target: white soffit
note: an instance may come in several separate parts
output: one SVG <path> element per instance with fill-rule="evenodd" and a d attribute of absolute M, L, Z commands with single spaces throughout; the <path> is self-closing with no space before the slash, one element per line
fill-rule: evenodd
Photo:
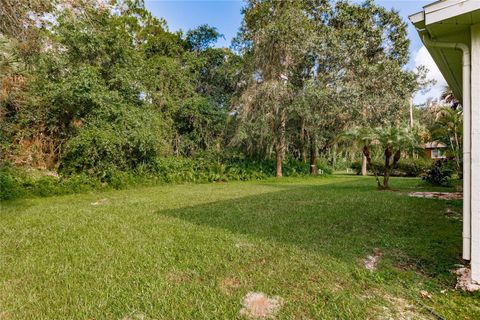
<path fill-rule="evenodd" d="M 465 26 L 480 23 L 480 0 L 441 0 L 424 7 L 424 11 L 413 14 L 409 16 L 409 20 L 418 28 L 423 28 L 435 24 L 461 25 Z"/>
<path fill-rule="evenodd" d="M 424 11 L 419 12 L 409 16 L 410 21 L 414 24 L 418 31 L 421 38 L 426 35 L 435 41 L 455 43 L 459 42 L 469 45 L 471 41 L 470 28 L 472 24 L 480 23 L 480 0 L 445 0 L 438 1 L 424 7 Z M 434 48 L 426 46 L 432 57 L 439 68 L 445 79 L 454 92 L 456 97 L 462 100 L 462 55 L 461 51 L 447 48 Z"/>
<path fill-rule="evenodd" d="M 424 11 L 420 11 L 422 12 L 418 12 L 409 16 L 409 20 L 415 25 L 419 24 L 425 21 L 425 16 Z"/>
<path fill-rule="evenodd" d="M 442 22 L 448 19 L 455 18 L 451 23 L 456 24 L 474 24 L 472 12 L 480 9 L 480 0 L 445 0 L 443 1 L 438 1 L 424 7 L 425 17 L 425 23 L 427 26 L 435 23 Z"/>

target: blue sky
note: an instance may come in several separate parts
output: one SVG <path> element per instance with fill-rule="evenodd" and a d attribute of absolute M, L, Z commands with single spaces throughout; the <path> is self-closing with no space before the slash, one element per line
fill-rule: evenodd
<path fill-rule="evenodd" d="M 220 47 L 229 46 L 230 42 L 237 32 L 240 26 L 242 19 L 241 10 L 244 4 L 242 0 L 145 0 L 147 8 L 157 17 L 162 17 L 166 20 L 170 30 L 173 31 L 181 30 L 186 31 L 194 28 L 202 24 L 208 24 L 217 28 L 225 37 L 216 44 Z M 415 103 L 421 103 L 429 96 L 437 97 L 444 83 L 443 78 L 431 59 L 428 53 L 421 43 L 416 31 L 409 22 L 409 37 L 411 41 L 411 57 L 408 67 L 413 68 L 419 64 L 426 65 L 431 71 L 429 76 L 437 80 L 437 85 L 425 94 L 418 94 L 415 99 Z M 387 8 L 392 8 L 397 10 L 403 18 L 407 21 L 408 15 L 422 10 L 422 7 L 434 0 L 426 1 L 404 0 L 400 1 L 386 0 L 376 0 L 377 4 L 381 5 Z"/>

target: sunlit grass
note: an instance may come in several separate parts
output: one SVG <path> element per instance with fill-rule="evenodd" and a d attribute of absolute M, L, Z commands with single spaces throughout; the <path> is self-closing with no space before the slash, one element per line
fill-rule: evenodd
<path fill-rule="evenodd" d="M 243 297 L 251 291 L 281 297 L 284 302 L 277 319 L 378 319 L 407 317 L 433 319 L 435 314 L 451 319 L 478 319 L 480 315 L 480 296 L 452 291 L 456 279 L 450 272 L 456 263 L 461 263 L 461 221 L 445 211 L 461 213 L 461 202 L 410 198 L 406 192 L 427 188 L 417 179 L 393 179 L 392 186 L 399 191 L 376 191 L 373 179 L 351 176 L 335 176 L 326 178 L 292 178 L 279 180 L 192 185 L 170 185 L 110 192 L 24 200 L 2 204 L 0 216 L 0 319 L 154 319 L 238 319 Z M 366 271 L 361 261 L 376 249 L 383 252 L 376 272 Z M 420 297 L 421 290 L 428 291 L 432 299 Z"/>

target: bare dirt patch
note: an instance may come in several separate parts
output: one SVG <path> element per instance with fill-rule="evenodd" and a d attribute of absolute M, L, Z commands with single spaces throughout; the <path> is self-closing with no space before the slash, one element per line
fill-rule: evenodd
<path fill-rule="evenodd" d="M 422 290 L 421 292 L 420 290 L 420 297 L 424 299 L 432 299 L 432 295 L 427 291 L 426 290 Z"/>
<path fill-rule="evenodd" d="M 412 192 L 408 194 L 410 197 L 427 198 L 431 199 L 452 200 L 462 200 L 463 198 L 463 193 L 459 192 Z"/>
<path fill-rule="evenodd" d="M 110 203 L 110 201 L 108 199 L 104 198 L 102 199 L 101 199 L 95 202 L 92 202 L 91 205 L 96 206 L 101 205 L 105 205 Z"/>
<path fill-rule="evenodd" d="M 250 319 L 275 319 L 276 315 L 281 308 L 283 304 L 283 300 L 279 297 L 269 297 L 263 293 L 257 292 L 249 292 L 245 297 L 243 301 L 243 307 L 240 311 L 240 315 L 244 316 Z"/>
<path fill-rule="evenodd" d="M 372 272 L 376 270 L 377 268 L 378 263 L 380 259 L 383 254 L 382 253 L 379 249 L 375 249 L 373 255 L 370 255 L 365 258 L 363 262 L 366 269 Z"/>
<path fill-rule="evenodd" d="M 471 271 L 469 268 L 463 267 L 454 271 L 454 272 L 457 276 L 457 283 L 455 287 L 457 289 L 464 290 L 462 291 L 472 292 L 480 290 L 480 284 L 474 283 L 472 282 L 471 277 Z"/>

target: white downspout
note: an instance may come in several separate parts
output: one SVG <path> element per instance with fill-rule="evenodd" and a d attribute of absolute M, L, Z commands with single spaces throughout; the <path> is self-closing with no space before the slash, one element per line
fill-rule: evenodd
<path fill-rule="evenodd" d="M 463 191 L 464 195 L 463 210 L 463 259 L 467 260 L 471 260 L 471 66 L 470 49 L 468 45 L 461 43 L 437 42 L 430 39 L 430 37 L 424 34 L 423 39 L 424 44 L 429 47 L 451 48 L 463 51 L 463 62 L 462 79 L 463 85 L 463 101 L 462 101 L 464 121 L 463 144 Z"/>

